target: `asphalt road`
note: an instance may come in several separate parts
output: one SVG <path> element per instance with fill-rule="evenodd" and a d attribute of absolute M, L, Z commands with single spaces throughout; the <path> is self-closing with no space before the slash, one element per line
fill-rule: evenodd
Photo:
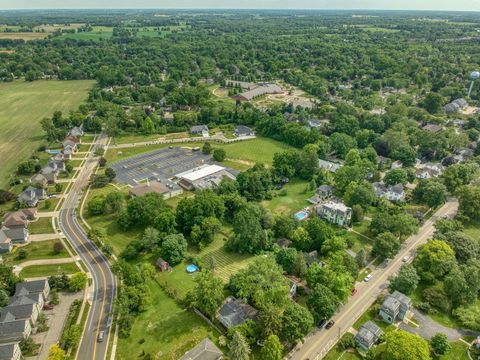
<path fill-rule="evenodd" d="M 77 358 L 82 360 L 86 359 L 103 360 L 106 356 L 110 333 L 109 319 L 116 290 L 115 277 L 111 271 L 107 260 L 95 244 L 90 241 L 78 222 L 75 212 L 81 198 L 82 192 L 88 185 L 89 178 L 93 172 L 97 162 L 92 151 L 89 155 L 75 182 L 71 186 L 60 212 L 59 218 L 61 230 L 84 262 L 92 275 L 94 284 L 94 291 L 91 307 L 83 336 L 80 343 Z M 107 136 L 101 135 L 94 146 L 105 146 L 108 140 Z M 105 331 L 104 342 L 97 342 L 98 335 L 101 330 Z"/>
<path fill-rule="evenodd" d="M 378 267 L 372 274 L 372 278 L 369 282 L 356 283 L 357 293 L 349 299 L 348 303 L 342 306 L 333 318 L 335 324 L 330 330 L 322 329 L 311 335 L 305 340 L 304 344 L 299 346 L 288 358 L 296 360 L 315 360 L 322 359 L 344 334 L 352 327 L 355 322 L 375 301 L 380 294 L 388 285 L 388 278 L 392 275 L 396 273 L 403 264 L 403 258 L 408 255 L 411 259 L 414 254 L 417 247 L 427 242 L 432 236 L 435 230 L 434 225 L 436 220 L 445 216 L 451 216 L 455 214 L 458 208 L 458 202 L 455 200 L 450 200 L 429 219 L 424 224 L 416 235 L 410 237 L 404 242 L 400 251 L 397 256 L 382 267 Z"/>

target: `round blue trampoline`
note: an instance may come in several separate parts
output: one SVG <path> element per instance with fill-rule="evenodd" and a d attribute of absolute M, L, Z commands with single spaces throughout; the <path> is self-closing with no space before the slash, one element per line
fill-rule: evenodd
<path fill-rule="evenodd" d="M 199 267 L 194 264 L 191 264 L 187 265 L 186 269 L 187 273 L 193 273 L 199 271 Z"/>

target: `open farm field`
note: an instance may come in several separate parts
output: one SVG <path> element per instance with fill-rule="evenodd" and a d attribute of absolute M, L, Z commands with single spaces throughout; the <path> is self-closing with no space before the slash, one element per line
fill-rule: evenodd
<path fill-rule="evenodd" d="M 51 116 L 53 112 L 59 110 L 65 113 L 78 107 L 87 97 L 87 93 L 93 85 L 94 81 L 47 81 L 25 82 L 18 81 L 10 83 L 0 83 L 0 188 L 7 186 L 9 176 L 12 174 L 19 162 L 26 160 L 43 141 L 43 134 L 40 123 L 43 118 Z"/>

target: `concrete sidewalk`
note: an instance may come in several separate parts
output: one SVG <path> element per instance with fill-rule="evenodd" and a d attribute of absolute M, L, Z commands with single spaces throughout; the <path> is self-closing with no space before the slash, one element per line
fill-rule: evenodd
<path fill-rule="evenodd" d="M 55 211 L 51 212 L 38 212 L 37 215 L 38 218 L 51 217 L 58 217 L 59 213 L 59 211 Z"/>
<path fill-rule="evenodd" d="M 70 257 L 54 259 L 43 259 L 26 261 L 14 266 L 13 271 L 13 273 L 17 275 L 25 268 L 30 266 L 41 265 L 50 265 L 63 264 L 76 262 L 80 260 L 80 256 L 75 256 L 74 258 Z"/>
<path fill-rule="evenodd" d="M 64 237 L 63 234 L 53 233 L 49 233 L 47 234 L 34 234 L 29 236 L 28 241 L 29 242 L 44 241 L 46 240 L 59 239 Z"/>

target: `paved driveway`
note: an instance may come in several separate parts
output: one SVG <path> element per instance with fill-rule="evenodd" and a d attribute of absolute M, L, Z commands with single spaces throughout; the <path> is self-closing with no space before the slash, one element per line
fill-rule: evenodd
<path fill-rule="evenodd" d="M 449 328 L 442 325 L 438 323 L 428 316 L 416 309 L 413 309 L 414 317 L 416 321 L 420 325 L 418 328 L 408 325 L 404 323 L 401 323 L 400 328 L 411 333 L 417 334 L 426 339 L 429 340 L 437 333 L 443 333 L 447 336 L 450 341 L 454 341 L 464 336 L 476 336 L 479 334 L 477 332 L 468 330 L 460 329 Z"/>

